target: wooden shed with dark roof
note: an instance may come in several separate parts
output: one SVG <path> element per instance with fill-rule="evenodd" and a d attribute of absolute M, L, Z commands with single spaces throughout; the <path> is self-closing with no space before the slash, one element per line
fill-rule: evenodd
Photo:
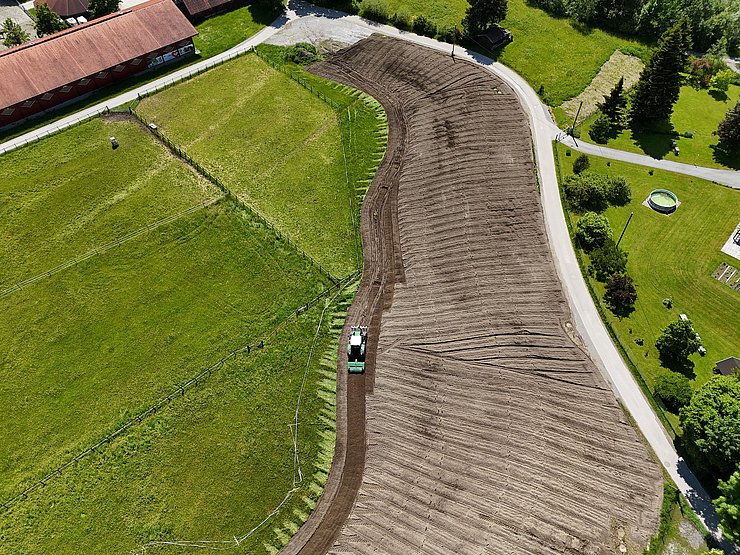
<path fill-rule="evenodd" d="M 198 32 L 171 0 L 151 0 L 142 4 L 22 45 L 0 52 L 0 127 L 10 124 L 90 92 L 103 86 L 195 52 L 192 39 Z"/>
<path fill-rule="evenodd" d="M 723 375 L 727 376 L 735 374 L 740 370 L 740 361 L 737 357 L 731 356 L 715 363 L 715 367 L 718 372 Z"/>

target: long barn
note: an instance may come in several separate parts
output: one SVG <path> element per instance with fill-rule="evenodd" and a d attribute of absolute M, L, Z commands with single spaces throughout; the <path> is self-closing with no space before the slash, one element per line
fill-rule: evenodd
<path fill-rule="evenodd" d="M 142 4 L 13 48 L 0 53 L 0 127 L 8 125 L 83 95 L 129 76 L 194 53 L 195 49 L 192 40 L 197 31 L 171 0 L 152 0 Z"/>

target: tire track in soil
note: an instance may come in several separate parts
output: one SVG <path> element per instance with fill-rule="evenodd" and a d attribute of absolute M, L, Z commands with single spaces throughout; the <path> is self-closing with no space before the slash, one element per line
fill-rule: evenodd
<path fill-rule="evenodd" d="M 619 554 L 620 538 L 637 554 L 656 530 L 662 489 L 662 475 L 591 360 L 574 340 L 568 309 L 549 251 L 534 174 L 529 128 L 518 99 L 505 83 L 478 67 L 404 41 L 373 35 L 310 69 L 313 73 L 359 88 L 381 101 L 389 117 L 388 150 L 363 203 L 361 224 L 365 273 L 341 336 L 337 386 L 337 445 L 325 493 L 309 519 L 283 551 L 286 555 L 334 553 L 443 554 Z M 343 347 L 350 324 L 370 323 L 367 372 L 348 377 Z"/>

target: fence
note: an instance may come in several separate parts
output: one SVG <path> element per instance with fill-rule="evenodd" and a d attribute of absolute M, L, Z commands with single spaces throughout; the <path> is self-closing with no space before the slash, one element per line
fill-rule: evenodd
<path fill-rule="evenodd" d="M 139 236 L 147 232 L 167 224 L 171 223 L 184 216 L 211 205 L 222 199 L 224 197 L 219 197 L 211 199 L 205 200 L 198 204 L 178 213 L 173 214 L 151 224 L 148 224 L 123 236 L 104 244 L 94 248 L 76 257 L 66 261 L 43 273 L 27 279 L 7 289 L 0 291 L 0 298 L 4 297 L 15 291 L 20 290 L 30 285 L 82 262 L 94 256 L 99 255 Z"/>
<path fill-rule="evenodd" d="M 316 260 L 306 252 L 274 225 L 261 213 L 255 208 L 245 202 L 215 176 L 194 159 L 181 147 L 168 138 L 157 126 L 153 125 L 144 118 L 133 108 L 129 108 L 129 113 L 146 126 L 172 152 L 184 160 L 206 179 L 217 187 L 230 199 L 236 203 L 239 207 L 248 212 L 258 220 L 266 227 L 280 240 L 284 242 L 317 268 L 335 284 L 340 280 L 333 275 Z"/>

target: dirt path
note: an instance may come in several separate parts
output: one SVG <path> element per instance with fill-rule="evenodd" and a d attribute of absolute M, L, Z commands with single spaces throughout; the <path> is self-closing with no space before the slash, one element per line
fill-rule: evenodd
<path fill-rule="evenodd" d="M 618 553 L 622 537 L 632 553 L 638 553 L 656 529 L 661 491 L 661 474 L 591 361 L 573 339 L 570 316 L 549 252 L 534 176 L 530 137 L 525 116 L 515 95 L 503 82 L 477 67 L 402 41 L 373 36 L 312 69 L 316 73 L 361 88 L 382 102 L 389 115 L 389 150 L 362 209 L 366 275 L 346 323 L 371 322 L 373 360 L 365 376 L 348 376 L 340 356 L 338 403 L 338 445 L 329 485 L 315 512 L 284 553 L 500 553 L 504 554 Z"/>

